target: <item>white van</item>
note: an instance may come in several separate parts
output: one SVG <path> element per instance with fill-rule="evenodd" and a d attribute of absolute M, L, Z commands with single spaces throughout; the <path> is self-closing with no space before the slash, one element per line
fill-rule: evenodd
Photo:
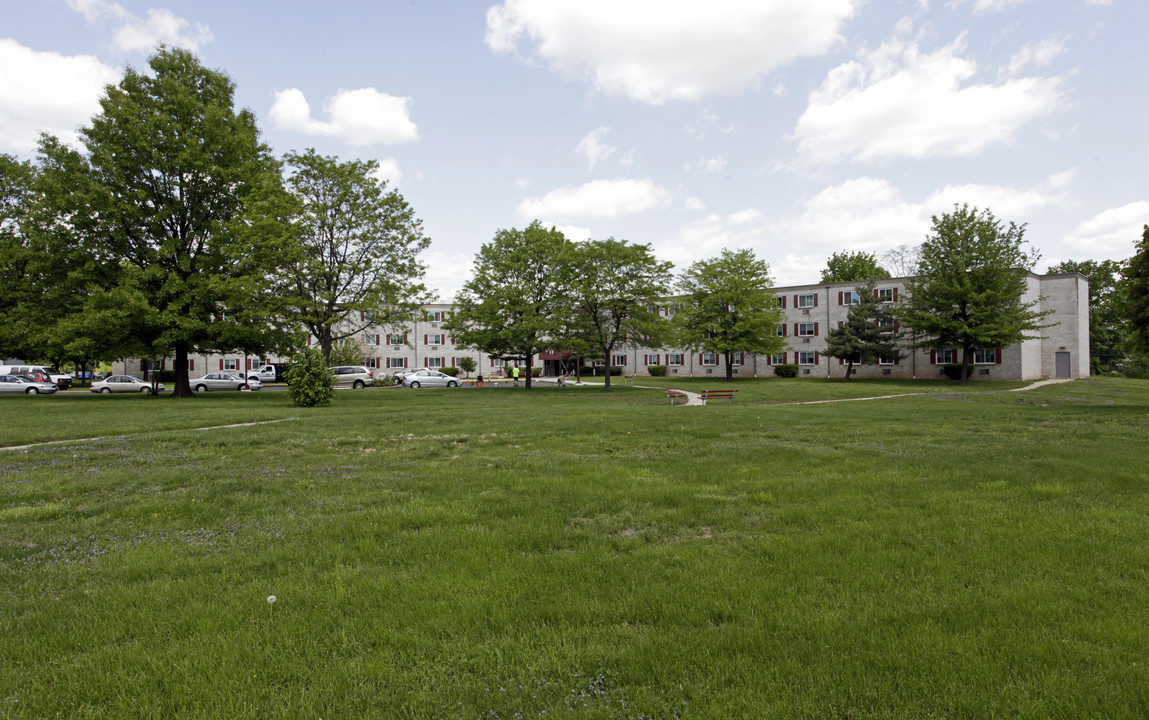
<path fill-rule="evenodd" d="M 60 373 L 51 368 L 47 368 L 43 366 L 27 365 L 0 365 L 0 375 L 24 372 L 39 372 L 50 377 L 52 381 L 62 390 L 70 387 L 72 380 L 71 376 Z"/>

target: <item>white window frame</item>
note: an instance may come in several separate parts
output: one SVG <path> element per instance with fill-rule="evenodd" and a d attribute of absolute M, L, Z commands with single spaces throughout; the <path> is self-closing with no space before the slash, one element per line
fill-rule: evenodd
<path fill-rule="evenodd" d="M 732 367 L 739 367 L 743 365 L 744 359 L 744 352 L 735 352 L 731 354 L 731 363 Z"/>
<path fill-rule="evenodd" d="M 406 367 L 406 363 L 405 358 L 401 357 L 388 357 L 387 360 L 387 369 L 400 369 Z"/>
<path fill-rule="evenodd" d="M 798 299 L 797 307 L 801 309 L 812 308 L 816 307 L 815 293 L 809 293 L 807 294 L 801 294 L 797 295 L 797 301 Z"/>
<path fill-rule="evenodd" d="M 667 366 L 680 366 L 684 365 L 684 355 L 680 353 L 676 353 L 672 354 L 667 354 Z"/>
<path fill-rule="evenodd" d="M 779 365 L 786 364 L 785 359 L 786 353 L 775 354 L 769 357 L 772 365 Z"/>
<path fill-rule="evenodd" d="M 973 351 L 973 364 L 997 364 L 997 349 L 980 348 Z"/>
<path fill-rule="evenodd" d="M 616 366 L 625 367 L 627 364 L 627 355 L 612 355 L 612 366 Z"/>
<path fill-rule="evenodd" d="M 813 351 L 798 351 L 798 365 L 805 366 L 813 366 L 817 364 L 815 360 L 816 353 Z"/>
<path fill-rule="evenodd" d="M 222 361 L 222 372 L 236 372 L 239 368 L 239 360 L 232 358 L 224 358 Z"/>
<path fill-rule="evenodd" d="M 851 305 L 855 305 L 860 303 L 860 294 L 856 291 L 843 291 L 843 304 L 848 306 Z"/>
<path fill-rule="evenodd" d="M 953 364 L 957 362 L 956 356 L 958 351 L 952 349 L 935 349 L 934 353 L 936 366 L 937 365 Z"/>
<path fill-rule="evenodd" d="M 717 353 L 711 352 L 706 352 L 701 354 L 701 365 L 705 367 L 717 366 Z"/>
<path fill-rule="evenodd" d="M 367 357 L 365 360 L 365 366 L 371 369 L 379 369 L 379 364 L 377 357 Z"/>
<path fill-rule="evenodd" d="M 895 356 L 892 354 L 878 354 L 878 365 L 882 366 L 895 364 Z"/>
<path fill-rule="evenodd" d="M 435 356 L 437 357 L 427 357 L 425 367 L 432 369 L 441 369 L 444 365 L 444 358 Z"/>
<path fill-rule="evenodd" d="M 429 311 L 427 315 L 428 321 L 433 322 L 442 322 L 445 318 L 445 312 L 440 310 L 435 311 Z"/>
<path fill-rule="evenodd" d="M 895 292 L 895 288 L 877 288 L 877 300 L 881 303 L 890 303 L 894 302 Z"/>
<path fill-rule="evenodd" d="M 816 324 L 811 322 L 812 323 L 798 323 L 798 337 L 814 337 L 816 334 Z"/>
<path fill-rule="evenodd" d="M 505 363 L 504 359 L 500 358 L 492 358 L 490 362 L 493 369 L 500 369 L 505 367 Z"/>
<path fill-rule="evenodd" d="M 437 346 L 445 344 L 443 341 L 445 337 L 443 334 L 436 334 L 428 333 L 427 336 L 427 345 L 432 346 Z"/>
<path fill-rule="evenodd" d="M 776 327 L 775 334 L 779 337 L 785 337 L 785 327 L 786 327 L 785 323 L 779 323 Z"/>

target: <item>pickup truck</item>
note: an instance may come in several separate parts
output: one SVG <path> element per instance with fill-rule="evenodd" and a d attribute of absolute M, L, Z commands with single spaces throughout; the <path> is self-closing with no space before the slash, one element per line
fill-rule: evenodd
<path fill-rule="evenodd" d="M 258 378 L 262 383 L 281 382 L 287 382 L 286 377 L 292 365 L 291 363 L 271 363 L 249 371 L 246 376 L 248 378 Z"/>

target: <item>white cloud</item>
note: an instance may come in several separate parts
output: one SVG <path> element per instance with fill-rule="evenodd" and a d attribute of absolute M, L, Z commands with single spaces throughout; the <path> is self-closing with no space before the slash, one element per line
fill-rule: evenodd
<path fill-rule="evenodd" d="M 562 233 L 565 238 L 573 242 L 582 242 L 592 238 L 592 234 L 590 228 L 581 226 L 561 225 L 544 221 L 544 226 L 549 227 L 553 227 Z"/>
<path fill-rule="evenodd" d="M 122 74 L 120 69 L 106 65 L 91 55 L 67 56 L 49 52 L 37 52 L 10 39 L 0 39 L 0 150 L 20 154 L 29 154 L 35 149 L 39 132 L 47 132 L 74 146 L 79 144 L 77 129 L 88 123 L 92 116 L 100 112 L 99 100 L 106 85 L 116 83 Z"/>
<path fill-rule="evenodd" d="M 522 201 L 517 209 L 519 216 L 526 219 L 535 218 L 548 218 L 554 222 L 569 222 L 590 219 L 614 219 L 622 216 L 659 208 L 667 207 L 671 201 L 672 193 L 648 179 L 616 179 L 593 181 L 577 187 L 567 187 L 554 190 L 540 198 L 532 198 Z"/>
<path fill-rule="evenodd" d="M 615 152 L 617 148 L 603 143 L 603 137 L 610 131 L 610 127 L 598 127 L 582 139 L 575 150 L 586 158 L 588 170 L 592 170 L 599 162 L 608 158 Z"/>
<path fill-rule="evenodd" d="M 860 6 L 860 0 L 822 0 L 816 3 L 787 0 L 715 0 L 702 4 L 687 0 L 508 0 L 488 9 L 486 43 L 496 53 L 514 52 L 539 61 L 567 77 L 588 78 L 599 91 L 653 104 L 674 100 L 696 101 L 711 95 L 735 93 L 755 84 L 768 73 L 799 58 L 822 55 L 839 42 L 841 28 Z"/>
<path fill-rule="evenodd" d="M 807 111 L 800 117 L 792 137 L 798 141 L 798 153 L 805 162 L 825 163 L 843 159 L 874 162 L 900 157 L 973 156 L 993 145 L 1011 143 L 1022 126 L 1052 113 L 1061 101 L 1060 78 L 1014 78 L 997 85 L 967 84 L 976 72 L 975 62 L 962 58 L 965 36 L 933 53 L 922 54 L 917 44 L 898 40 L 887 41 L 878 49 L 831 70 L 821 87 L 811 93 Z"/>
<path fill-rule="evenodd" d="M 1052 62 L 1055 58 L 1064 53 L 1066 49 L 1067 36 L 1052 36 L 1035 43 L 1027 45 L 1013 55 L 1007 67 L 1002 71 L 1012 75 L 1016 75 L 1028 66 L 1045 66 Z"/>
<path fill-rule="evenodd" d="M 1027 0 L 976 0 L 973 11 L 975 15 L 984 15 L 990 13 L 994 13 L 1001 12 L 1011 7 L 1029 1 Z"/>
<path fill-rule="evenodd" d="M 1133 256 L 1135 243 L 1142 237 L 1144 225 L 1149 224 L 1149 201 L 1139 201 L 1103 211 L 1081 223 L 1064 238 L 1058 250 L 1063 259 L 1124 259 Z"/>
<path fill-rule="evenodd" d="M 519 190 L 524 190 L 532 186 L 532 183 L 530 179 L 525 177 L 517 177 L 512 183 L 512 187 Z"/>
<path fill-rule="evenodd" d="M 695 196 L 689 196 L 684 200 L 683 204 L 686 209 L 693 210 L 704 210 L 707 206 L 701 199 Z"/>
<path fill-rule="evenodd" d="M 151 52 L 161 43 L 196 51 L 214 39 L 209 27 L 198 23 L 193 26 L 188 20 L 177 16 L 168 9 L 149 9 L 145 18 L 140 18 L 117 3 L 106 0 L 66 0 L 71 9 L 82 14 L 90 24 L 107 19 L 120 24 L 114 32 L 111 45 L 115 50 L 123 52 Z"/>
<path fill-rule="evenodd" d="M 390 189 L 394 189 L 402 182 L 402 172 L 397 161 L 393 158 L 388 158 L 379 162 L 379 166 L 372 176 L 378 180 L 387 182 Z"/>
<path fill-rule="evenodd" d="M 474 267 L 474 256 L 463 253 L 451 253 L 430 249 L 423 252 L 419 258 L 427 267 L 423 282 L 427 288 L 435 292 L 441 301 L 450 302 L 467 281 L 471 278 Z"/>
<path fill-rule="evenodd" d="M 685 169 L 689 171 L 701 173 L 719 173 L 727 167 L 728 163 L 725 157 L 721 155 L 713 158 L 702 158 L 695 162 L 685 164 Z"/>
<path fill-rule="evenodd" d="M 684 225 L 675 235 L 656 245 L 659 254 L 682 268 L 697 260 L 713 256 L 723 248 L 752 248 L 760 258 L 769 261 L 776 283 L 797 284 L 814 282 L 830 254 L 846 250 L 881 253 L 899 245 L 917 245 L 930 233 L 931 215 L 950 211 L 956 202 L 990 208 L 1003 221 L 1025 222 L 1027 213 L 1040 208 L 1062 203 L 1068 173 L 1058 173 L 1034 188 L 1017 188 L 982 185 L 953 186 L 934 191 L 920 202 L 906 200 L 897 186 L 882 178 L 858 177 L 827 188 L 808 199 L 798 214 L 772 219 L 754 208 L 723 216 L 716 214 Z"/>
<path fill-rule="evenodd" d="M 412 98 L 392 96 L 372 88 L 342 90 L 324 103 L 324 110 L 331 120 L 325 121 L 312 118 L 310 106 L 301 90 L 292 88 L 276 92 L 270 115 L 276 128 L 329 137 L 334 137 L 354 146 L 403 143 L 419 139 L 417 127 L 408 114 Z"/>

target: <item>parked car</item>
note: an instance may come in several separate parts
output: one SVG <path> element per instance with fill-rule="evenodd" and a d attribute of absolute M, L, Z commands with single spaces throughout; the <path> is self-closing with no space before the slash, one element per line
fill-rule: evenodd
<path fill-rule="evenodd" d="M 235 374 L 227 372 L 210 373 L 202 377 L 189 380 L 190 387 L 196 392 L 223 390 L 234 390 L 239 391 L 248 389 L 257 390 L 262 388 L 262 384 L 257 378 L 250 378 L 246 380 Z"/>
<path fill-rule="evenodd" d="M 427 387 L 455 387 L 459 386 L 460 382 L 457 378 L 435 370 L 427 369 L 420 369 L 403 377 L 401 383 L 406 387 L 414 388 Z"/>
<path fill-rule="evenodd" d="M 52 394 L 58 392 L 58 387 L 53 383 L 36 382 L 25 378 L 10 374 L 0 375 L 0 393 L 23 394 Z"/>
<path fill-rule="evenodd" d="M 91 392 L 104 394 L 113 393 L 146 392 L 150 392 L 152 388 L 151 382 L 146 382 L 130 375 L 110 375 L 104 379 L 93 382 L 90 388 Z M 156 387 L 157 391 L 161 391 L 166 388 L 162 383 L 158 383 Z"/>
<path fill-rule="evenodd" d="M 293 365 L 292 363 L 269 363 L 247 373 L 247 378 L 257 377 L 262 383 L 277 382 L 287 382 L 287 376 Z"/>
<path fill-rule="evenodd" d="M 39 372 L 48 376 L 60 389 L 67 389 L 71 384 L 72 380 L 70 376 L 60 373 L 53 369 L 42 366 L 30 365 L 0 365 L 0 374 Z"/>
<path fill-rule="evenodd" d="M 53 381 L 50 375 L 38 370 L 26 372 L 12 372 L 10 374 L 40 383 L 50 383 L 59 385 Z"/>
<path fill-rule="evenodd" d="M 374 385 L 374 378 L 372 372 L 367 368 L 363 366 L 338 366 L 330 368 L 335 379 L 334 383 L 336 387 L 350 387 L 356 389 L 361 389 L 368 386 Z"/>

